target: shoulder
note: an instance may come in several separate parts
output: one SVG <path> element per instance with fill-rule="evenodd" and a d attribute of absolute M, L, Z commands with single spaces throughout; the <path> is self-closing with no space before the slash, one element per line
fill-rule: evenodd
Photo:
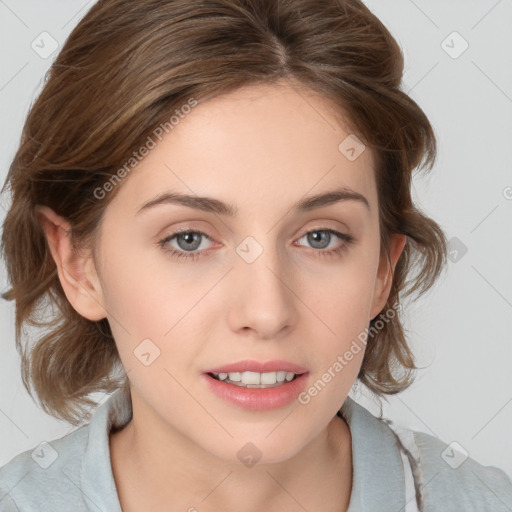
<path fill-rule="evenodd" d="M 123 388 L 116 391 L 101 405 L 96 408 L 89 423 L 78 428 L 69 434 L 19 454 L 0 469 L 0 512 L 74 512 L 84 512 L 92 510 L 102 510 L 110 512 L 121 512 L 110 460 L 109 434 L 113 428 L 121 428 L 130 420 L 132 412 L 129 388 Z"/>
<path fill-rule="evenodd" d="M 417 509 L 423 512 L 437 512 L 441 510 L 448 512 L 512 512 L 512 481 L 504 471 L 492 466 L 484 466 L 471 457 L 458 442 L 448 443 L 438 438 L 423 432 L 415 431 L 381 416 L 377 417 L 365 408 L 352 400 L 347 400 L 343 410 L 343 416 L 347 419 L 356 437 L 358 429 L 363 432 L 364 448 L 366 450 L 373 446 L 372 454 L 385 445 L 390 449 L 386 452 L 387 473 L 384 478 L 386 486 L 392 486 L 396 478 L 405 478 L 405 490 L 407 506 L 404 510 L 414 510 L 412 503 L 416 497 Z M 392 471 L 394 466 L 390 463 L 396 459 L 399 453 L 401 460 L 401 470 Z M 375 486 L 375 471 L 371 480 Z M 371 466 L 375 468 L 374 455 Z"/>
<path fill-rule="evenodd" d="M 0 468 L 0 512 L 23 511 L 50 511 L 67 510 L 72 502 L 75 510 L 79 512 L 86 509 L 85 503 L 80 492 L 80 470 L 88 440 L 88 424 L 61 438 L 42 443 L 34 449 L 20 453 Z"/>
<path fill-rule="evenodd" d="M 429 434 L 417 431 L 402 429 L 401 438 L 402 444 L 409 452 L 409 456 L 416 485 L 422 498 L 423 508 L 426 512 L 437 510 L 456 511 L 463 510 L 468 512 L 475 511 L 491 511 L 496 512 L 512 510 L 512 482 L 505 472 L 493 466 L 484 466 L 469 456 L 462 446 L 455 442 L 449 444 Z"/>

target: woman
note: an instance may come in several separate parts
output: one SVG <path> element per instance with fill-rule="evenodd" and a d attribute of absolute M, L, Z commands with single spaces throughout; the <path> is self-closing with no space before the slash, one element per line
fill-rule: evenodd
<path fill-rule="evenodd" d="M 378 395 L 397 393 L 411 385 L 415 366 L 400 320 L 400 299 L 414 292 L 425 293 L 439 276 L 446 258 L 446 239 L 440 227 L 414 207 L 410 192 L 412 170 L 433 165 L 436 143 L 429 121 L 418 105 L 399 89 L 404 63 L 399 47 L 380 21 L 359 1 L 138 1 L 104 0 L 97 3 L 74 30 L 53 65 L 43 91 L 28 115 L 21 143 L 6 180 L 14 199 L 4 224 L 3 250 L 12 287 L 4 297 L 16 301 L 17 346 L 22 354 L 22 375 L 28 391 L 32 385 L 46 412 L 75 424 L 86 418 L 92 391 L 115 392 L 94 414 L 89 424 L 32 452 L 21 453 L 0 470 L 1 510 L 320 510 L 506 510 L 512 502 L 512 483 L 500 469 L 483 467 L 470 458 L 454 469 L 441 456 L 447 444 L 423 433 L 395 430 L 347 397 L 356 379 Z M 45 299 L 54 307 L 40 322 L 47 329 L 30 353 L 23 345 L 21 326 L 34 321 Z M 410 279 L 414 262 L 421 271 Z"/>

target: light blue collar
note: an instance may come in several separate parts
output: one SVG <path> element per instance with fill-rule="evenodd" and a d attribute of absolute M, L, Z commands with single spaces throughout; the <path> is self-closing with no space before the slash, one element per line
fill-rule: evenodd
<path fill-rule="evenodd" d="M 403 465 L 396 437 L 389 427 L 348 396 L 338 414 L 344 418 L 350 428 L 352 440 L 353 482 L 350 501 L 347 512 L 375 511 L 384 512 L 399 512 L 405 509 L 405 481 Z"/>

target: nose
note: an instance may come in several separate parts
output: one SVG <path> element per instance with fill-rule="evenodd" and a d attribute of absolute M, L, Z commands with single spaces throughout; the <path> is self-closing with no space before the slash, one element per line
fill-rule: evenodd
<path fill-rule="evenodd" d="M 249 332 L 261 339 L 273 339 L 282 336 L 292 328 L 297 319 L 297 304 L 299 300 L 296 293 L 297 283 L 294 283 L 293 268 L 283 260 L 275 249 L 271 249 L 269 244 L 259 250 L 260 254 L 253 260 L 257 249 L 254 242 L 249 241 L 247 245 L 241 244 L 236 252 L 241 256 L 235 260 L 235 266 L 231 272 L 230 291 L 230 305 L 229 320 L 231 329 L 235 332 Z M 251 257 L 245 256 L 252 251 Z M 240 250 L 249 248 L 247 252 Z"/>

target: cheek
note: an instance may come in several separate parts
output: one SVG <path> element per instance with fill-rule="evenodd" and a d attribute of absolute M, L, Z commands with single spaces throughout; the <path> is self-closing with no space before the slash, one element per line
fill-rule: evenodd
<path fill-rule="evenodd" d="M 372 250 L 368 249 L 355 252 L 336 267 L 332 267 L 328 277 L 324 276 L 321 282 L 312 283 L 308 280 L 303 284 L 303 296 L 316 297 L 311 308 L 315 315 L 308 313 L 308 331 L 315 342 L 314 356 L 318 371 L 315 377 L 319 382 L 317 388 L 312 390 L 312 396 L 320 395 L 316 404 L 325 403 L 326 407 L 343 399 L 357 377 L 363 359 L 366 346 L 366 338 L 370 320 L 369 316 L 373 299 L 376 271 L 378 263 L 377 258 L 372 257 Z M 315 334 L 314 324 L 318 330 Z"/>
<path fill-rule="evenodd" d="M 369 325 L 368 314 L 370 299 L 369 286 L 362 290 L 358 289 L 353 291 L 340 287 L 333 296 L 324 296 L 322 306 L 318 309 L 321 313 L 322 324 L 315 322 L 324 334 L 320 334 L 310 327 L 311 337 L 315 345 L 315 350 L 310 352 L 310 359 L 315 370 L 305 391 L 298 397 L 298 401 L 313 421 L 319 424 L 325 420 L 325 415 L 332 417 L 341 406 L 357 378 L 365 355 L 367 331 Z"/>
<path fill-rule="evenodd" d="M 150 248 L 141 249 L 140 242 L 126 243 L 134 237 L 128 234 L 123 235 L 118 232 L 118 239 L 110 239 L 106 245 L 102 256 L 105 262 L 102 273 L 104 277 L 102 285 L 106 309 L 117 329 L 121 329 L 121 333 L 124 338 L 127 332 L 139 337 L 161 336 L 172 326 L 173 314 L 181 299 L 187 295 L 187 289 L 162 272 L 161 264 L 155 256 L 147 257 L 158 249 Z"/>
<path fill-rule="evenodd" d="M 110 248 L 104 272 L 104 294 L 107 316 L 124 368 L 134 382 L 138 382 L 140 378 L 152 380 L 166 377 L 165 368 L 174 373 L 185 373 L 185 379 L 190 375 L 183 369 L 190 369 L 190 365 L 205 341 L 205 325 L 212 321 L 210 310 L 215 306 L 205 295 L 212 286 L 212 280 L 194 278 L 181 270 L 187 267 L 165 262 L 165 257 L 158 256 L 150 261 L 146 252 L 134 250 L 129 252 L 118 245 Z"/>
<path fill-rule="evenodd" d="M 304 296 L 314 299 L 306 301 L 324 322 L 328 332 L 342 342 L 348 337 L 356 336 L 360 330 L 365 328 L 369 322 L 369 314 L 373 300 L 377 265 L 377 260 L 359 252 L 353 253 L 349 258 L 330 268 L 328 273 L 324 274 L 320 280 L 308 279 L 304 284 Z"/>
<path fill-rule="evenodd" d="M 317 331 L 315 338 L 315 357 L 318 363 L 319 374 L 329 371 L 335 373 L 337 377 L 335 380 L 354 380 L 357 376 L 366 346 L 366 335 L 369 324 L 368 312 L 370 307 L 371 295 L 368 289 L 351 294 L 346 291 L 338 291 L 335 297 L 331 297 L 332 300 L 324 299 L 324 304 L 318 309 L 322 322 L 321 329 L 324 334 L 320 336 Z M 329 381 L 329 375 L 324 378 Z M 341 362 L 342 367 L 337 363 Z M 340 373 L 344 377 L 339 377 Z"/>

